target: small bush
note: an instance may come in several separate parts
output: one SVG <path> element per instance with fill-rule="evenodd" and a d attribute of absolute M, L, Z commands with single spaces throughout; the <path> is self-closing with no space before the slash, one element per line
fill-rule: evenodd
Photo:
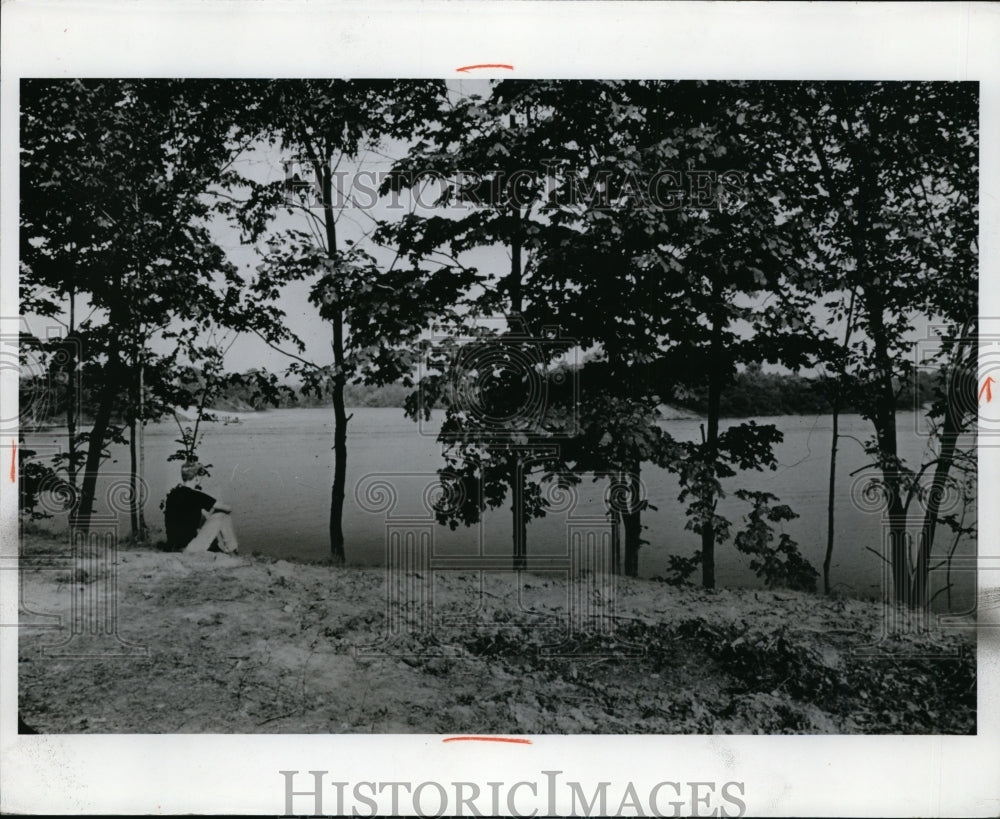
<path fill-rule="evenodd" d="M 775 533 L 770 523 L 778 523 L 799 517 L 788 505 L 770 506 L 777 497 L 769 493 L 744 490 L 739 490 L 734 494 L 752 504 L 747 527 L 736 535 L 735 542 L 738 549 L 751 556 L 750 568 L 770 587 L 780 586 L 803 591 L 815 591 L 817 587 L 818 572 L 801 554 L 795 541 L 785 533 L 780 534 L 777 544 L 773 545 Z"/>

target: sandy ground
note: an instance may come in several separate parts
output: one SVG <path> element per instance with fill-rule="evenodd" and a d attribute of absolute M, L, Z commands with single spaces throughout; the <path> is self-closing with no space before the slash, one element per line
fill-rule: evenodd
<path fill-rule="evenodd" d="M 22 607 L 19 652 L 19 712 L 26 723 L 41 733 L 496 733 L 500 734 L 751 733 L 974 733 L 976 721 L 975 652 L 971 629 L 884 638 L 884 607 L 871 602 L 783 591 L 707 590 L 618 578 L 612 618 L 592 619 L 586 613 L 611 611 L 594 587 L 568 587 L 564 575 L 451 572 L 401 578 L 412 595 L 432 594 L 433 608 L 387 603 L 385 570 L 306 565 L 256 557 L 196 556 L 122 547 L 113 566 L 94 561 L 75 568 L 62 543 L 30 534 L 22 541 Z M 583 594 L 579 617 L 569 617 L 567 592 Z"/>

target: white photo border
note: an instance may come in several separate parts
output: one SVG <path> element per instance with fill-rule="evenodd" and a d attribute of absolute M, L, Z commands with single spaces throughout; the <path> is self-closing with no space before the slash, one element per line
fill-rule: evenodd
<path fill-rule="evenodd" d="M 572 78 L 946 80 L 979 81 L 981 110 L 980 315 L 1000 316 L 1000 61 L 1000 6 L 986 3 L 839 4 L 835 3 L 446 2 L 238 2 L 151 0 L 140 2 L 5 2 L 0 32 L 3 196 L 0 212 L 0 303 L 3 315 L 17 315 L 18 89 L 22 77 L 459 77 L 456 67 L 485 63 L 512 64 L 504 76 Z M 631 781 L 647 789 L 657 782 L 743 781 L 749 815 L 862 815 L 995 816 L 1000 809 L 1000 629 L 980 633 L 978 736 L 927 736 L 537 736 L 532 745 L 444 743 L 431 735 L 17 735 L 17 629 L 0 627 L 0 810 L 10 813 L 283 813 L 285 792 L 281 770 L 327 770 L 326 781 L 544 782 L 543 771 L 561 770 L 563 778 L 587 783 Z M 0 480 L 0 533 L 6 555 L 17 538 L 17 492 Z M 999 554 L 1000 504 L 980 502 L 980 554 Z M 980 453 L 980 499 L 994 499 L 1000 486 L 1000 450 L 983 447 Z M 17 573 L 0 571 L 0 622 L 16 621 Z M 3 417 L 9 417 L 16 394 L 6 372 L 0 391 Z M 980 585 L 997 586 L 997 579 L 980 572 Z"/>

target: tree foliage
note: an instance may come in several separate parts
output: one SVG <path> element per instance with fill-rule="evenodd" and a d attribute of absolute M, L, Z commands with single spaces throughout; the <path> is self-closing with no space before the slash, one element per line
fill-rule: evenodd
<path fill-rule="evenodd" d="M 89 362 L 91 385 L 99 395 L 93 424 L 87 438 L 87 452 L 79 498 L 72 511 L 77 525 L 86 529 L 93 507 L 97 476 L 123 386 L 135 384 L 140 371 L 169 365 L 172 356 L 159 360 L 149 352 L 152 337 L 181 348 L 202 332 L 217 326 L 252 325 L 270 333 L 267 317 L 243 308 L 244 281 L 211 235 L 212 189 L 224 189 L 238 178 L 230 165 L 243 146 L 234 139 L 232 123 L 235 112 L 249 104 L 236 90 L 211 81 L 23 80 L 21 90 L 21 308 L 42 316 L 59 316 L 64 300 L 84 302 L 90 314 L 74 327 L 74 339 L 82 353 L 80 367 Z"/>
<path fill-rule="evenodd" d="M 410 264 L 399 253 L 390 264 L 380 262 L 364 248 L 338 236 L 337 170 L 342 161 L 354 162 L 382 140 L 403 138 L 441 106 L 441 84 L 406 81 L 295 80 L 266 82 L 258 88 L 258 103 L 246 127 L 262 134 L 265 142 L 283 152 L 286 161 L 299 163 L 306 175 L 289 188 L 283 180 L 268 182 L 244 179 L 247 197 L 226 209 L 241 227 L 246 242 L 264 241 L 263 257 L 252 285 L 253 299 L 279 324 L 286 316 L 277 304 L 283 287 L 294 281 L 310 281 L 309 300 L 331 327 L 332 362 L 326 364 L 305 356 L 305 345 L 287 329 L 282 337 L 297 347 L 289 371 L 301 380 L 306 393 L 331 395 L 334 415 L 334 465 L 329 518 L 331 558 L 339 564 L 346 560 L 342 520 L 346 485 L 348 416 L 344 392 L 349 383 L 381 385 L 411 378 L 422 331 L 453 306 L 473 280 L 469 272 Z M 281 227 L 275 218 L 283 211 L 300 216 L 298 227 Z"/>
<path fill-rule="evenodd" d="M 916 316 L 934 317 L 947 325 L 941 350 L 945 357 L 977 311 L 978 278 L 977 271 L 978 123 L 976 86 L 965 83 L 878 82 L 874 83 L 801 83 L 765 86 L 786 108 L 782 162 L 789 168 L 781 181 L 792 224 L 799 224 L 804 241 L 797 260 L 800 272 L 796 285 L 822 303 L 832 324 L 846 321 L 857 331 L 829 363 L 863 414 L 872 422 L 874 434 L 867 446 L 887 495 L 894 598 L 914 604 L 926 602 L 927 555 L 916 561 L 906 546 L 904 495 L 916 472 L 901 459 L 897 442 L 896 415 L 898 384 L 911 381 L 921 351 L 913 328 Z M 950 462 L 954 438 L 942 442 L 945 464 Z M 931 417 L 943 418 L 946 405 L 935 404 Z M 934 480 L 946 481 L 946 468 Z"/>

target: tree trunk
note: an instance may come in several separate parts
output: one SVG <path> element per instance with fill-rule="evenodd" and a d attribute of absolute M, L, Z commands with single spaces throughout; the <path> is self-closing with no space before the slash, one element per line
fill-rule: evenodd
<path fill-rule="evenodd" d="M 100 395 L 97 412 L 88 440 L 88 449 L 79 501 L 70 516 L 71 528 L 78 530 L 85 534 L 89 531 L 90 521 L 93 511 L 97 479 L 102 457 L 103 446 L 110 423 L 116 392 L 114 373 L 117 369 L 108 367 L 106 371 L 106 380 Z"/>
<path fill-rule="evenodd" d="M 69 296 L 69 314 L 68 335 L 69 343 L 67 347 L 69 361 L 67 367 L 66 418 L 68 459 L 67 464 L 67 481 L 75 489 L 77 485 L 77 420 L 76 409 L 78 404 L 77 389 L 77 358 L 74 346 L 76 342 L 75 329 L 75 291 L 71 290 Z"/>
<path fill-rule="evenodd" d="M 629 511 L 623 515 L 624 533 L 625 537 L 624 572 L 627 577 L 638 577 L 638 567 L 639 551 L 641 547 L 641 497 L 639 471 L 641 467 L 639 462 L 635 459 L 630 465 L 630 471 L 628 475 L 628 483 Z"/>
<path fill-rule="evenodd" d="M 856 200 L 857 220 L 853 237 L 856 276 L 855 281 L 861 284 L 868 320 L 868 333 L 871 338 L 875 372 L 874 409 L 872 417 L 883 475 L 883 484 L 888 497 L 887 509 L 892 600 L 897 603 L 914 603 L 910 597 L 910 556 L 906 533 L 905 507 L 902 498 L 896 427 L 895 392 L 892 379 L 893 367 L 884 313 L 884 297 L 878 270 L 870 271 L 867 264 L 867 232 L 869 224 L 869 212 L 878 212 L 878 204 L 872 200 L 883 195 L 877 183 L 877 168 L 866 153 L 861 158 L 859 188 Z M 874 123 L 869 119 L 866 123 L 873 134 Z"/>
<path fill-rule="evenodd" d="M 701 537 L 702 571 L 702 580 L 704 588 L 715 588 L 715 559 L 714 550 L 715 542 L 714 511 L 717 498 L 711 496 L 704 499 L 707 505 L 709 518 L 703 523 Z M 714 453 L 718 438 L 718 413 L 711 413 L 711 397 L 712 391 L 710 386 L 710 407 L 708 423 L 708 433 L 705 445 L 708 456 L 705 463 L 710 464 L 714 462 Z"/>
<path fill-rule="evenodd" d="M 342 294 L 338 289 L 332 323 L 332 344 L 335 372 L 332 385 L 334 414 L 334 476 L 331 493 L 329 529 L 332 561 L 339 566 L 346 562 L 346 556 L 342 522 L 345 495 L 347 450 L 346 443 L 348 417 L 346 413 L 344 398 L 346 363 L 345 357 L 343 311 L 340 301 Z M 326 163 L 316 169 L 321 183 L 328 257 L 332 260 L 337 260 L 337 241 L 335 217 L 332 200 L 332 170 L 330 166 L 330 157 L 325 157 Z"/>
<path fill-rule="evenodd" d="M 137 370 L 133 367 L 128 370 L 129 378 L 127 418 L 129 433 L 129 512 L 131 536 L 134 544 L 142 539 L 141 527 L 139 518 L 140 512 L 139 492 L 140 484 L 140 474 L 138 450 L 139 401 L 140 385 Z M 137 362 L 139 355 L 137 350 L 132 350 L 132 364 Z"/>
<path fill-rule="evenodd" d="M 830 580 L 830 573 L 834 543 L 835 501 L 836 475 L 836 468 L 839 434 L 840 388 L 839 383 L 834 398 L 832 412 L 832 427 L 831 454 L 828 487 L 827 520 L 828 525 L 826 550 L 823 563 L 823 586 L 825 594 L 830 594 L 831 589 Z"/>
<path fill-rule="evenodd" d="M 128 422 L 129 430 L 129 444 L 130 464 L 129 485 L 130 489 L 129 496 L 129 506 L 130 526 L 133 542 L 138 542 L 140 536 L 138 514 L 139 507 L 138 498 L 138 451 L 136 437 L 137 422 L 134 411 L 130 410 Z"/>
<path fill-rule="evenodd" d="M 142 400 L 143 382 L 143 369 L 140 363 L 137 381 L 133 386 L 128 417 L 130 466 L 129 483 L 130 488 L 129 499 L 129 512 L 132 537 L 133 542 L 138 543 L 146 540 L 145 524 L 142 506 L 143 464 L 142 449 L 143 404 Z"/>
<path fill-rule="evenodd" d="M 906 532 L 906 526 L 904 510 L 901 502 L 897 499 L 890 501 L 890 506 L 888 511 L 889 519 L 889 533 L 890 555 L 892 578 L 892 599 L 896 602 L 914 606 L 914 601 L 909 597 L 910 569 L 910 555 Z M 897 481 L 895 487 L 890 487 L 889 491 L 898 497 L 900 489 Z"/>
<path fill-rule="evenodd" d="M 148 537 L 144 514 L 143 501 L 141 491 L 144 479 L 144 466 L 145 462 L 144 449 L 145 410 L 144 395 L 144 365 L 140 363 L 139 378 L 139 411 L 138 416 L 139 420 L 138 431 L 138 475 L 137 496 L 138 510 L 137 514 L 139 537 L 140 541 L 146 541 Z"/>
<path fill-rule="evenodd" d="M 909 594 L 910 557 L 906 536 L 905 510 L 901 494 L 896 427 L 895 392 L 892 381 L 892 368 L 882 310 L 880 294 L 876 283 L 868 292 L 869 316 L 869 329 L 872 340 L 876 373 L 875 396 L 873 419 L 880 459 L 882 463 L 883 484 L 888 495 L 889 551 L 892 579 L 892 597 L 895 602 L 912 604 Z"/>
<path fill-rule="evenodd" d="M 889 556 L 892 584 L 892 600 L 897 603 L 914 604 L 909 595 L 910 587 L 910 556 L 906 534 L 906 519 L 899 474 L 895 466 L 883 467 L 883 482 L 888 498 L 888 506 L 887 510 L 889 541 Z M 894 404 L 894 393 L 890 390 L 887 396 L 883 394 L 878 400 L 879 408 L 877 412 L 876 433 L 881 452 L 896 457 L 895 411 L 886 407 L 891 403 Z"/>
<path fill-rule="evenodd" d="M 940 507 L 941 495 L 945 491 L 960 431 L 956 422 L 955 413 L 949 400 L 943 424 L 941 450 L 935 470 L 921 531 L 921 535 L 913 580 L 911 598 L 913 606 L 919 608 L 929 604 L 929 582 L 930 560 Z"/>
<path fill-rule="evenodd" d="M 717 455 L 722 383 L 721 361 L 722 331 L 720 316 L 716 313 L 713 317 L 711 334 L 708 377 L 709 383 L 707 417 L 707 436 L 704 444 L 705 464 L 713 469 Z M 715 530 L 713 518 L 717 500 L 713 493 L 704 499 L 709 515 L 702 528 L 701 538 L 702 572 L 702 580 L 704 588 L 715 588 Z M 720 296 L 719 287 L 714 284 L 713 289 L 716 303 Z"/>
<path fill-rule="evenodd" d="M 512 534 L 513 557 L 512 564 L 514 572 L 527 569 L 526 530 L 526 517 L 524 505 L 524 496 L 525 478 L 523 473 L 522 462 L 515 455 L 515 460 L 511 468 L 510 483 L 511 488 Z"/>
<path fill-rule="evenodd" d="M 610 506 L 611 528 L 611 555 L 612 571 L 614 575 L 622 575 L 622 536 L 621 532 L 622 520 L 622 515 L 612 500 Z M 619 472 L 616 480 L 619 485 L 623 482 L 624 476 Z"/>
<path fill-rule="evenodd" d="M 963 414 L 960 409 L 962 402 L 953 398 L 953 390 L 949 390 L 945 402 L 945 413 L 942 423 L 941 444 L 921 531 L 921 538 L 918 548 L 911 598 L 915 607 L 923 607 L 929 604 L 929 576 L 931 555 L 942 497 L 946 489 L 948 477 L 952 466 L 959 436 L 965 427 Z M 975 372 L 976 350 L 968 341 L 968 329 L 959 343 L 952 378 L 967 378 L 967 372 Z M 968 368 L 962 366 L 963 350 L 968 345 L 973 358 Z M 957 389 L 965 389 L 967 385 L 962 382 Z M 973 394 L 977 385 L 973 384 Z M 972 406 L 976 405 L 974 396 Z"/>
<path fill-rule="evenodd" d="M 830 575 L 835 538 L 834 528 L 835 518 L 836 465 L 839 440 L 839 418 L 843 386 L 846 375 L 846 364 L 850 340 L 852 332 L 857 289 L 852 287 L 842 348 L 842 357 L 838 369 L 838 377 L 833 398 L 832 421 L 831 455 L 828 488 L 828 521 L 827 542 L 823 565 L 824 594 L 829 594 L 831 590 Z"/>
<path fill-rule="evenodd" d="M 329 525 L 332 561 L 337 564 L 344 564 L 346 557 L 342 520 L 345 495 L 347 450 L 346 445 L 347 418 L 344 403 L 344 384 L 334 382 L 334 478 L 331 490 L 330 521 Z"/>
<path fill-rule="evenodd" d="M 524 570 L 527 566 L 527 517 L 524 505 L 526 475 L 523 468 L 518 469 L 516 460 L 511 473 L 512 521 L 513 541 L 513 571 Z M 519 321 L 523 306 L 521 289 L 522 281 L 522 249 L 520 231 L 520 207 L 512 208 L 511 243 L 511 269 L 508 279 L 511 315 Z M 513 115 L 511 115 L 511 123 L 513 128 Z"/>

